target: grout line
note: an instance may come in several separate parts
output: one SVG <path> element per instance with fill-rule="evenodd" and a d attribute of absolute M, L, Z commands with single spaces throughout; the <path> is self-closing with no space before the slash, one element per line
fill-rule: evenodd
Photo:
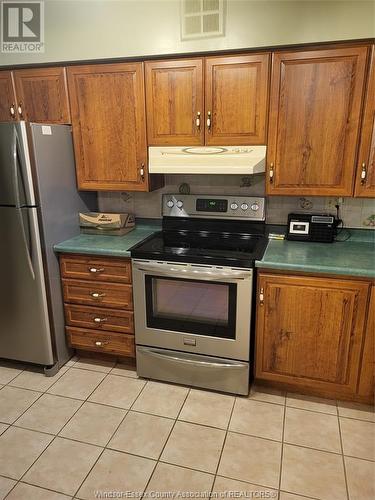
<path fill-rule="evenodd" d="M 284 437 L 285 433 L 286 413 L 287 409 L 286 402 L 286 398 L 285 396 L 285 401 L 283 417 L 282 432 L 281 446 L 280 463 L 279 471 L 278 492 L 278 497 L 280 497 L 280 493 L 283 469 L 282 469 L 284 454 Z"/>
<path fill-rule="evenodd" d="M 341 452 L 344 475 L 345 485 L 346 490 L 347 498 L 349 500 L 349 491 L 347 477 L 345 460 L 344 455 L 343 441 L 342 436 L 340 419 L 339 415 L 339 411 L 337 417 L 337 422 L 339 431 L 340 441 Z M 337 400 L 336 401 L 336 406 L 338 410 Z"/>

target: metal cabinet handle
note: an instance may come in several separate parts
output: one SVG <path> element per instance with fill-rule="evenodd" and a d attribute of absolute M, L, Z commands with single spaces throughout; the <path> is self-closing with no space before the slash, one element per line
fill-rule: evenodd
<path fill-rule="evenodd" d="M 270 183 L 273 183 L 274 174 L 275 166 L 274 168 L 274 163 L 270 163 L 269 176 Z"/>
<path fill-rule="evenodd" d="M 262 288 L 260 289 L 259 300 L 259 305 L 262 306 L 264 305 L 264 289 Z"/>
<path fill-rule="evenodd" d="M 91 292 L 90 291 L 90 295 L 95 299 L 100 299 L 106 296 L 106 294 L 105 293 Z"/>
<path fill-rule="evenodd" d="M 10 107 L 10 114 L 13 119 L 15 116 L 15 105 L 13 102 Z"/>
<path fill-rule="evenodd" d="M 103 347 L 109 343 L 108 341 L 95 341 L 95 346 L 99 347 Z"/>
<path fill-rule="evenodd" d="M 201 114 L 198 110 L 196 120 L 196 126 L 198 130 L 200 130 L 201 118 Z"/>
<path fill-rule="evenodd" d="M 211 113 L 209 110 L 207 113 L 207 118 L 206 125 L 207 123 L 208 132 L 211 132 L 212 119 L 211 118 Z"/>
<path fill-rule="evenodd" d="M 361 184 L 364 185 L 366 181 L 367 172 L 366 169 L 366 164 L 364 161 L 361 166 Z"/>
<path fill-rule="evenodd" d="M 142 163 L 140 168 L 139 170 L 141 181 L 144 182 L 145 178 L 145 168 L 144 163 Z"/>
<path fill-rule="evenodd" d="M 96 274 L 94 273 L 99 273 L 104 272 L 104 270 L 106 269 L 102 268 L 89 267 L 89 272 L 93 273 Z"/>
<path fill-rule="evenodd" d="M 95 323 L 100 324 L 104 322 L 107 322 L 108 320 L 108 318 L 106 318 L 94 317 L 93 320 Z"/>
<path fill-rule="evenodd" d="M 23 105 L 22 101 L 21 103 L 20 101 L 17 109 L 18 110 L 18 114 L 22 117 L 23 113 L 22 107 Z"/>

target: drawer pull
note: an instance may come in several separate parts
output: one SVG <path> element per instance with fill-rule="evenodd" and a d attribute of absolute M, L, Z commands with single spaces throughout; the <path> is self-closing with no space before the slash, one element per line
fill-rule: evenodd
<path fill-rule="evenodd" d="M 95 341 L 95 346 L 99 347 L 103 347 L 109 343 L 107 340 L 107 342 L 99 341 Z"/>
<path fill-rule="evenodd" d="M 106 294 L 105 293 L 91 292 L 90 295 L 95 299 L 100 299 L 106 296 Z"/>
<path fill-rule="evenodd" d="M 104 272 L 104 270 L 106 269 L 102 268 L 89 267 L 89 271 L 92 273 L 99 273 Z"/>
<path fill-rule="evenodd" d="M 100 324 L 107 321 L 108 319 L 109 318 L 104 318 L 96 317 L 92 320 L 96 323 Z"/>

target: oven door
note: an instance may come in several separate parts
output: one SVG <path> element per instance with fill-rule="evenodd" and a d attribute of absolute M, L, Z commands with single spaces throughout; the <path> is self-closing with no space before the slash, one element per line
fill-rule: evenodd
<path fill-rule="evenodd" d="M 137 345 L 150 346 L 248 361 L 250 353 L 250 329 L 252 290 L 252 270 L 184 263 L 172 263 L 133 259 L 133 285 L 135 316 L 135 333 Z"/>

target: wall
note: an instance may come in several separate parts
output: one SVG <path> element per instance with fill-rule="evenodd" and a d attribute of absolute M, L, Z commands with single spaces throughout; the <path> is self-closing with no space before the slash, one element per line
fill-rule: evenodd
<path fill-rule="evenodd" d="M 328 0 L 324 1 L 314 0 L 227 0 L 226 32 L 224 37 L 187 41 L 180 41 L 180 0 L 45 0 L 45 54 L 0 54 L 0 65 L 9 65 L 90 59 L 219 50 L 303 43 L 336 40 L 360 39 L 374 36 L 374 2 L 370 0 Z"/>
<path fill-rule="evenodd" d="M 192 194 L 230 195 L 247 196 L 264 196 L 265 189 L 264 180 L 264 175 L 250 176 L 251 186 L 245 187 L 242 176 L 232 175 L 223 176 L 215 175 L 167 175 L 166 180 L 166 185 L 163 189 L 149 193 L 99 193 L 99 205 L 101 211 L 120 211 L 134 213 L 137 217 L 154 218 L 161 218 L 161 197 L 163 193 L 178 193 L 180 183 L 189 183 Z M 306 205 L 305 211 L 327 212 L 336 213 L 335 209 L 332 205 L 336 204 L 335 198 L 321 197 L 313 197 L 307 198 L 274 196 L 267 198 L 267 213 L 266 220 L 268 224 L 286 224 L 288 212 L 305 210 L 301 207 Z M 358 228 L 375 229 L 375 204 L 373 199 L 344 198 L 341 208 L 341 216 L 346 227 Z"/>

